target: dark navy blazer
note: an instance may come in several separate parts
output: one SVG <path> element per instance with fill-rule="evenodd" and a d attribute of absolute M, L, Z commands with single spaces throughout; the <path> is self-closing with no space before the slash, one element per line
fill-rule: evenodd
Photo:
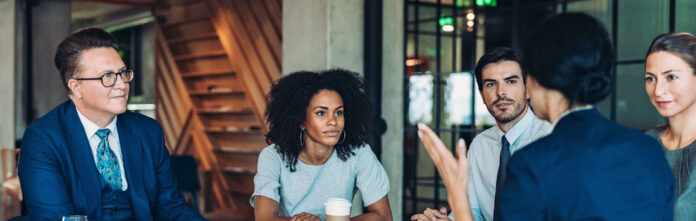
<path fill-rule="evenodd" d="M 500 209 L 501 217 L 495 220 L 632 220 L 671 221 L 673 216 L 674 178 L 665 158 L 661 146 L 653 139 L 637 131 L 623 127 L 606 119 L 595 108 L 573 112 L 559 120 L 553 131 L 547 136 L 535 141 L 513 155 L 508 164 L 508 177 L 502 188 L 501 199 L 496 203 L 495 210 Z"/>
<path fill-rule="evenodd" d="M 77 114 L 75 106 L 70 100 L 54 108 L 54 109 L 28 127 L 24 134 L 18 169 L 23 194 L 29 213 L 29 220 L 59 220 L 61 216 L 74 214 L 87 215 L 90 220 L 102 220 L 102 204 L 99 179 L 101 178 L 95 164 L 92 152 L 82 124 Z M 117 127 L 122 153 L 122 159 L 131 199 L 135 220 L 203 220 L 201 216 L 186 204 L 181 194 L 177 189 L 176 180 L 170 168 L 169 153 L 165 145 L 161 126 L 154 120 L 145 116 L 128 111 L 118 116 Z"/>

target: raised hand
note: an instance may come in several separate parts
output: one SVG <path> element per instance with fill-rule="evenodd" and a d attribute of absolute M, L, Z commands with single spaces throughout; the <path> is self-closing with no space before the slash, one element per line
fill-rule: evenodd
<path fill-rule="evenodd" d="M 460 221 L 473 220 L 466 191 L 469 177 L 469 170 L 468 161 L 466 157 L 466 145 L 462 138 L 458 141 L 457 148 L 458 159 L 455 159 L 453 155 L 436 134 L 426 125 L 418 123 L 418 134 L 422 141 L 428 154 L 435 165 L 444 183 L 448 193 L 448 200 L 453 210 L 453 214 L 456 220 Z"/>

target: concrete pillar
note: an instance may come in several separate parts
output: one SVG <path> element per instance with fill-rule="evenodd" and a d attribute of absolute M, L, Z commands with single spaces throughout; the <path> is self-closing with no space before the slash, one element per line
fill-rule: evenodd
<path fill-rule="evenodd" d="M 150 22 L 142 25 L 141 28 L 142 33 L 141 40 L 142 41 L 141 48 L 142 55 L 141 68 L 143 91 L 142 98 L 144 102 L 149 103 L 155 103 L 155 28 L 154 23 Z"/>
<path fill-rule="evenodd" d="M 0 26 L 6 31 L 0 32 L 0 68 L 0 79 L 4 79 L 0 83 L 0 101 L 4 105 L 0 110 L 0 148 L 5 149 L 10 149 L 14 148 L 14 143 L 15 139 L 14 135 L 15 99 L 15 90 L 14 86 L 15 82 L 15 8 L 16 4 L 15 0 L 2 0 L 0 3 Z M 4 181 L 4 172 L 0 177 L 0 183 Z M 0 210 L 0 217 L 4 217 L 4 211 Z M 3 167 L 6 159 L 2 159 L 1 161 Z"/>
<path fill-rule="evenodd" d="M 14 148 L 14 138 L 15 92 L 14 84 L 15 82 L 15 25 L 15 0 L 4 0 L 0 2 L 0 26 L 6 31 L 0 32 L 0 68 L 0 80 L 0 101 L 4 104 L 0 111 L 0 148 Z M 1 181 L 3 176 L 0 176 Z"/>
<path fill-rule="evenodd" d="M 54 62 L 54 58 L 57 47 L 60 42 L 70 34 L 70 0 L 39 0 L 32 9 L 32 60 L 31 64 L 32 72 L 32 83 L 34 116 L 28 116 L 37 119 L 45 114 L 61 103 L 69 99 L 60 77 L 59 72 L 56 68 Z"/>
<path fill-rule="evenodd" d="M 390 185 L 389 200 L 394 220 L 404 220 L 410 217 L 402 217 L 403 207 L 403 197 L 404 139 L 403 104 L 404 96 L 403 92 L 404 70 L 405 61 L 404 54 L 404 0 L 383 0 L 383 9 L 382 74 L 382 118 L 387 122 L 387 131 L 382 137 L 382 163 L 389 177 Z"/>
<path fill-rule="evenodd" d="M 15 80 L 15 31 L 15 0 L 4 0 L 0 2 L 0 26 L 4 31 L 0 35 L 0 67 L 4 67 L 0 71 L 0 78 L 3 79 L 0 83 L 0 100 L 3 104 L 3 108 L 0 108 L 0 148 L 14 148 L 14 138 L 15 90 L 14 86 Z M 2 180 L 2 176 L 0 176 L 0 181 Z"/>
<path fill-rule="evenodd" d="M 26 101 L 25 80 L 25 68 L 26 58 L 25 49 L 26 51 L 25 17 L 24 8 L 27 3 L 26 1 L 13 0 L 15 3 L 14 19 L 15 18 L 12 30 L 14 31 L 14 101 L 14 136 L 15 141 L 21 139 L 26 127 L 26 112 L 24 109 L 26 105 Z M 11 29 L 8 27 L 2 26 L 6 30 Z"/>
<path fill-rule="evenodd" d="M 363 72 L 363 40 L 364 0 L 283 0 L 282 29 L 283 42 L 282 47 L 282 70 L 283 76 L 299 70 L 316 70 L 332 68 L 342 68 L 361 73 Z"/>

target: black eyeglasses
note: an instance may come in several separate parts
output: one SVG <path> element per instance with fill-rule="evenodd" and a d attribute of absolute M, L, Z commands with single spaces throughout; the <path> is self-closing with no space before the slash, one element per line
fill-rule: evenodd
<path fill-rule="evenodd" d="M 94 78 L 74 78 L 72 79 L 79 80 L 101 80 L 101 83 L 106 87 L 110 87 L 115 85 L 117 80 L 118 76 L 120 76 L 124 83 L 128 83 L 132 81 L 133 80 L 134 72 L 133 70 L 123 70 L 116 73 L 108 73 L 104 74 L 100 77 Z"/>

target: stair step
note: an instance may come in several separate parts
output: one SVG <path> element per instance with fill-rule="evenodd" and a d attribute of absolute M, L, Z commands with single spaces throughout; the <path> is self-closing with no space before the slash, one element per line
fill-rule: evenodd
<path fill-rule="evenodd" d="M 254 218 L 253 214 L 246 214 L 239 211 L 233 211 L 217 210 L 215 211 L 202 214 L 203 217 L 208 220 L 213 221 L 243 221 L 254 220 Z"/>
<path fill-rule="evenodd" d="M 234 126 L 223 126 L 221 127 L 208 127 L 204 130 L 207 132 L 216 133 L 257 133 L 261 132 L 261 128 L 257 126 L 242 127 Z"/>
<path fill-rule="evenodd" d="M 214 108 L 206 108 L 198 109 L 198 113 L 201 114 L 253 114 L 253 110 L 249 107 L 218 107 Z"/>
<path fill-rule="evenodd" d="M 217 51 L 213 51 L 201 53 L 197 53 L 180 55 L 175 56 L 175 60 L 180 61 L 184 60 L 188 60 L 202 58 L 214 57 L 225 56 L 226 54 L 224 50 L 219 50 Z"/>
<path fill-rule="evenodd" d="M 224 166 L 222 170 L 226 173 L 225 176 L 228 183 L 230 192 L 234 194 L 252 194 L 254 190 L 253 191 L 254 187 L 253 180 L 257 170 L 245 167 L 233 166 Z"/>
<path fill-rule="evenodd" d="M 229 75 L 233 75 L 237 73 L 233 70 L 229 69 L 224 69 L 226 70 L 203 71 L 199 71 L 183 73 L 181 74 L 183 78 L 190 78 L 205 77 L 210 76 Z"/>
<path fill-rule="evenodd" d="M 169 28 L 180 25 L 185 24 L 196 22 L 201 22 L 199 21 L 208 20 L 209 22 L 210 18 L 208 17 L 197 17 L 199 18 L 195 18 L 183 20 L 172 22 L 169 23 L 169 22 L 162 25 L 163 28 Z"/>
<path fill-rule="evenodd" d="M 230 189 L 230 193 L 235 194 L 243 194 L 249 196 L 252 194 L 253 194 L 253 186 L 249 187 L 237 188 L 232 188 Z"/>
<path fill-rule="evenodd" d="M 254 190 L 253 183 L 252 184 L 250 187 L 243 186 L 245 187 L 235 188 L 231 188 L 230 191 L 231 194 L 240 194 L 246 196 L 245 198 L 248 199 L 253 193 Z"/>
<path fill-rule="evenodd" d="M 254 210 L 251 206 L 249 202 L 250 197 L 253 192 L 253 189 L 252 192 L 246 193 L 239 193 L 235 191 L 230 191 L 231 200 L 231 204 L 233 204 L 235 209 L 234 209 L 236 213 L 243 214 L 248 214 L 249 219 L 241 219 L 241 221 L 253 221 L 254 219 Z M 228 219 L 224 221 L 234 221 L 236 220 L 231 220 Z M 253 186 L 253 181 L 252 183 L 252 188 Z M 213 221 L 215 220 L 210 220 Z"/>
<path fill-rule="evenodd" d="M 236 148 L 232 150 L 224 150 L 217 148 L 212 152 L 217 156 L 218 161 L 218 165 L 222 167 L 241 168 L 245 168 L 255 170 L 258 165 L 258 161 L 260 150 L 252 149 L 242 149 Z M 233 176 L 239 177 L 239 175 L 235 175 Z M 224 147 L 229 149 L 231 147 Z M 245 176 L 251 176 L 249 175 L 242 175 Z"/>
<path fill-rule="evenodd" d="M 229 173 L 234 173 L 251 174 L 255 174 L 258 172 L 254 169 L 242 167 L 234 167 L 228 166 L 223 168 L 223 171 Z"/>
<path fill-rule="evenodd" d="M 208 39 L 215 38 L 217 38 L 217 33 L 213 32 L 209 33 L 204 33 L 192 35 L 191 36 L 174 38 L 169 40 L 168 41 L 169 44 L 173 44 L 191 41 Z"/>
<path fill-rule="evenodd" d="M 261 150 L 251 149 L 244 149 L 236 147 L 228 146 L 221 146 L 223 147 L 218 147 L 214 149 L 218 152 L 234 154 L 257 155 L 261 153 Z"/>
<path fill-rule="evenodd" d="M 190 91 L 189 94 L 193 96 L 205 96 L 222 95 L 239 94 L 243 94 L 244 92 L 245 91 L 239 89 L 223 88 L 217 88 L 213 90 L 206 90 Z"/>

